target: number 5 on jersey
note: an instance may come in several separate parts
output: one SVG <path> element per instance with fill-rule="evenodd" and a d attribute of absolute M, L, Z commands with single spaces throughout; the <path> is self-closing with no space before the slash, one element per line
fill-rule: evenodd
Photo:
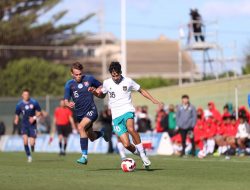
<path fill-rule="evenodd" d="M 79 95 L 77 91 L 73 91 L 74 97 L 77 98 L 79 97 Z"/>

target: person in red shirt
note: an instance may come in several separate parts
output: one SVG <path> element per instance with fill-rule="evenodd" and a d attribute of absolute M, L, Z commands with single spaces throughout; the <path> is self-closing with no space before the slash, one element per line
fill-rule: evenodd
<path fill-rule="evenodd" d="M 213 118 L 218 122 L 220 122 L 222 118 L 220 113 L 217 109 L 214 103 L 215 102 L 209 102 L 208 105 L 208 109 L 212 114 Z"/>
<path fill-rule="evenodd" d="M 155 125 L 155 130 L 157 133 L 161 133 L 164 132 L 164 128 L 161 123 L 162 120 L 164 116 L 166 116 L 167 113 L 165 112 L 164 107 L 163 105 L 160 105 L 157 110 L 156 112 L 157 112 L 156 116 Z"/>
<path fill-rule="evenodd" d="M 238 148 L 237 147 L 236 145 L 236 141 L 235 137 L 236 139 L 237 130 L 237 126 L 238 126 L 235 118 L 230 116 L 229 118 L 228 116 L 225 124 L 225 131 L 224 135 L 226 140 L 227 145 L 234 149 Z"/>
<path fill-rule="evenodd" d="M 199 150 L 203 150 L 204 146 L 204 143 L 203 142 L 205 138 L 205 134 L 204 125 L 205 124 L 204 119 L 204 115 L 203 110 L 202 108 L 198 108 L 197 111 L 197 120 L 196 124 L 194 128 L 194 140 L 197 148 L 198 146 Z"/>
<path fill-rule="evenodd" d="M 214 138 L 216 143 L 218 147 L 218 152 L 216 154 L 220 155 L 225 153 L 227 149 L 226 137 L 225 134 L 228 121 L 228 119 L 230 116 L 230 114 L 226 115 L 224 115 L 221 122 L 217 125 L 216 126 L 215 136 Z"/>
<path fill-rule="evenodd" d="M 223 111 L 222 118 L 225 117 L 229 116 L 232 114 L 229 112 L 229 108 L 227 104 L 223 107 Z"/>
<path fill-rule="evenodd" d="M 71 131 L 70 124 L 73 129 L 73 132 L 76 133 L 76 128 L 74 120 L 73 121 L 72 111 L 65 106 L 64 100 L 61 100 L 60 102 L 60 106 L 55 109 L 54 114 L 54 128 L 53 132 L 55 132 L 55 125 L 57 130 L 59 141 L 59 145 L 60 151 L 59 155 L 65 155 L 65 153 L 67 145 L 67 139 Z M 64 146 L 62 146 L 62 142 L 64 142 Z"/>
<path fill-rule="evenodd" d="M 174 151 L 174 154 L 180 156 L 182 152 L 182 138 L 180 134 L 179 133 L 177 134 L 171 138 L 172 143 Z M 188 136 L 186 139 L 186 145 L 185 152 L 189 152 L 190 151 L 192 147 L 190 138 Z"/>

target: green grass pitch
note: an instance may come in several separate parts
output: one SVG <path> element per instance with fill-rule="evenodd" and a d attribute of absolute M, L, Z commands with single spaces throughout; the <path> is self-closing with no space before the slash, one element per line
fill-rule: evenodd
<path fill-rule="evenodd" d="M 42 189 L 46 190 L 53 189 L 67 189 L 72 190 L 77 189 L 96 190 L 94 189 L 107 190 L 113 189 L 118 190 L 140 189 L 143 190 L 195 190 L 246 190 L 250 188 L 250 157 L 241 158 L 235 157 L 230 160 L 226 160 L 222 157 L 211 157 L 201 160 L 197 158 L 186 158 L 159 156 L 151 156 L 152 165 L 151 170 L 147 171 L 142 168 L 140 160 L 136 157 L 132 157 L 136 160 L 137 168 L 134 172 L 128 173 L 124 173 L 120 168 L 120 160 L 118 155 L 110 155 L 90 154 L 88 166 L 75 164 L 79 154 L 69 154 L 65 157 L 60 157 L 56 154 L 38 153 L 34 154 L 32 163 L 27 163 L 24 153 L 0 153 L 0 189 L 4 190 L 13 189 L 24 190 L 35 189 L 37 190 Z"/>

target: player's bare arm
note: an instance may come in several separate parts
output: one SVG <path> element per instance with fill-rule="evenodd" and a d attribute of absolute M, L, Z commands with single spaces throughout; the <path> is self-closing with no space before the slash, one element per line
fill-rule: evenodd
<path fill-rule="evenodd" d="M 17 125 L 18 125 L 19 121 L 19 117 L 20 116 L 16 115 L 14 117 L 14 124 Z"/>
<path fill-rule="evenodd" d="M 77 128 L 75 124 L 74 120 L 72 116 L 69 116 L 69 120 L 71 125 L 73 129 L 73 131 L 77 131 Z"/>
<path fill-rule="evenodd" d="M 141 88 L 137 91 L 139 92 L 146 98 L 150 100 L 152 103 L 157 104 L 162 104 L 162 103 L 153 97 L 147 90 Z"/>
<path fill-rule="evenodd" d="M 41 116 L 41 112 L 40 111 L 36 111 L 36 112 L 35 116 L 29 118 L 29 122 L 32 124 Z"/>
<path fill-rule="evenodd" d="M 49 143 L 47 144 L 51 144 L 54 138 L 54 136 L 56 132 L 56 119 L 57 118 L 53 117 L 53 122 L 51 131 L 50 136 Z"/>
<path fill-rule="evenodd" d="M 103 94 L 101 90 L 102 88 L 102 86 L 101 86 L 97 88 L 93 87 L 89 87 L 88 90 L 89 92 L 93 93 L 93 95 L 97 97 L 102 99 L 105 98 L 106 94 Z"/>
<path fill-rule="evenodd" d="M 51 137 L 53 137 L 56 132 L 56 117 L 53 117 L 53 123 L 51 131 Z"/>
<path fill-rule="evenodd" d="M 73 107 L 74 109 L 75 103 L 66 99 L 65 98 L 64 102 L 66 106 L 72 109 Z"/>

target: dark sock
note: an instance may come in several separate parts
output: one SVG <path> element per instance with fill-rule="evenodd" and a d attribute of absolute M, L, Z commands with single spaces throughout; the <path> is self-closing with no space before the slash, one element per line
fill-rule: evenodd
<path fill-rule="evenodd" d="M 34 152 L 35 148 L 34 146 L 31 146 L 31 151 Z"/>
<path fill-rule="evenodd" d="M 28 145 L 24 145 L 25 151 L 27 156 L 30 156 L 31 155 L 30 150 Z"/>
<path fill-rule="evenodd" d="M 80 138 L 80 142 L 81 150 L 83 155 L 87 155 L 88 153 L 88 138 Z"/>
<path fill-rule="evenodd" d="M 62 149 L 62 142 L 59 142 L 59 146 L 61 152 Z"/>
<path fill-rule="evenodd" d="M 99 131 L 94 131 L 97 136 L 97 138 L 95 139 L 97 139 L 103 136 L 103 132 Z"/>
<path fill-rule="evenodd" d="M 64 143 L 64 153 L 66 151 L 67 143 Z"/>

